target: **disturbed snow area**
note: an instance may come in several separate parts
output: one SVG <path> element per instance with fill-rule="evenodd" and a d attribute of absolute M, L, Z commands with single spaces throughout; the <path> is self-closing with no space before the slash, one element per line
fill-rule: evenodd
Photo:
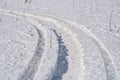
<path fill-rule="evenodd" d="M 119 80 L 120 78 L 120 21 L 120 0 L 63 0 L 0 0 L 0 80 Z"/>
<path fill-rule="evenodd" d="M 5 17 L 1 20 L 3 20 L 1 24 L 0 22 L 0 79 L 3 80 L 7 80 L 12 79 L 10 80 L 15 80 L 20 73 L 22 72 L 29 62 L 33 55 L 34 50 L 37 43 L 38 35 L 36 32 L 36 31 L 33 27 L 33 25 L 31 25 L 26 22 L 21 20 L 17 22 L 16 23 L 16 18 L 11 17 L 4 15 L 2 16 Z"/>

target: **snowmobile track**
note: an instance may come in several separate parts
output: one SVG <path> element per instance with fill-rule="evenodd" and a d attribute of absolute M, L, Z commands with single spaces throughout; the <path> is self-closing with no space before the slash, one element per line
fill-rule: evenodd
<path fill-rule="evenodd" d="M 103 58 L 106 71 L 106 74 L 107 80 L 116 80 L 117 76 L 117 72 L 112 59 L 109 52 L 108 51 L 104 46 L 100 40 L 93 34 L 88 30 L 86 29 L 81 28 L 80 25 L 74 22 L 64 19 L 64 21 L 68 22 L 69 24 L 74 25 L 76 28 L 81 29 L 79 30 L 85 33 L 92 39 L 93 39 L 93 40 L 96 44 L 101 53 L 101 54 Z M 74 41 L 77 42 L 75 43 L 79 45 L 79 42 L 77 38 L 76 39 L 77 36 L 78 35 L 71 30 L 63 27 L 62 28 L 58 21 L 52 18 L 43 16 L 36 15 L 27 13 L 23 14 L 22 12 L 13 11 L 0 9 L 0 12 L 4 14 L 12 15 L 13 16 L 17 16 L 18 18 L 22 16 L 28 18 L 26 17 L 34 18 L 40 21 L 42 21 L 48 23 L 49 22 L 53 24 L 56 24 L 56 26 L 63 29 L 63 30 L 68 32 L 68 34 L 72 35 L 73 38 L 74 36 Z M 23 79 L 18 79 L 21 80 L 25 80 Z M 26 80 L 28 78 L 24 79 Z M 79 27 L 76 27 L 77 26 Z"/>

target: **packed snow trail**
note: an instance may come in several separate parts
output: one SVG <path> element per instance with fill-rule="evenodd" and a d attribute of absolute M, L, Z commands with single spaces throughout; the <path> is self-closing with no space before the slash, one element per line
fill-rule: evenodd
<path fill-rule="evenodd" d="M 45 47 L 46 45 L 45 50 L 41 58 L 41 59 L 40 63 L 38 64 L 40 64 L 39 67 L 44 66 L 44 64 L 42 64 L 44 60 L 45 61 L 48 57 L 50 59 L 51 57 L 51 60 L 54 60 L 52 61 L 49 61 L 49 64 L 51 62 L 53 65 L 49 65 L 51 66 L 46 68 L 44 69 L 42 69 L 41 74 L 43 70 L 44 71 L 46 70 L 45 69 L 48 71 L 52 68 L 54 68 L 54 66 L 53 66 L 56 62 L 57 56 L 56 52 L 57 54 L 57 50 L 58 48 L 55 43 L 58 43 L 53 39 L 54 44 L 52 45 L 54 46 L 52 50 L 49 48 L 50 47 L 49 43 L 50 43 L 48 39 L 49 39 L 49 34 L 47 30 L 46 32 L 47 27 L 46 29 L 43 27 L 41 26 L 44 25 L 40 23 L 36 21 L 36 23 L 34 20 L 27 18 L 29 19 L 26 19 L 26 21 L 30 22 L 29 23 L 34 25 L 34 28 L 35 26 L 38 31 L 38 29 L 43 32 L 43 34 L 45 41 Z M 25 71 L 25 72 L 22 73 L 18 79 L 18 80 L 22 80 L 20 79 L 25 80 L 30 80 L 28 79 L 33 80 L 34 76 L 31 76 L 35 74 L 34 73 L 36 73 L 36 67 L 39 68 L 37 67 L 38 65 L 34 64 L 36 65 L 35 68 L 31 68 L 34 66 L 31 64 L 38 63 L 36 61 L 39 61 L 38 62 L 40 61 L 36 60 L 35 55 L 34 58 L 32 58 L 31 62 L 30 60 L 30 65 L 28 65 L 28 66 Z M 4 13 L 6 15 L 7 15 L 19 18 L 20 19 L 21 19 L 25 20 L 25 19 L 24 17 L 18 17 L 19 16 Z M 41 79 L 45 77 L 45 76 L 46 75 L 47 75 L 47 71 L 45 74 L 44 75 L 44 76 L 41 76 Z M 54 55 L 53 56 L 55 57 L 52 58 L 51 56 L 53 53 Z M 47 54 L 51 52 L 52 53 L 51 55 L 49 54 Z M 30 73 L 31 71 L 35 71 L 32 73 Z M 49 55 L 49 56 L 46 57 L 46 55 Z M 52 52 L 50 51 L 54 51 Z M 35 60 L 35 63 L 34 61 Z M 38 70 L 39 72 L 39 69 Z M 27 73 L 29 74 L 26 74 Z"/>
<path fill-rule="evenodd" d="M 24 13 L 15 11 L 13 11 L 7 10 L 9 11 L 5 10 L 1 10 L 1 12 L 6 14 L 15 16 L 16 14 L 16 17 L 20 18 L 19 17 L 19 16 L 22 17 L 26 18 L 24 17 L 28 18 L 29 16 L 30 18 L 33 17 L 39 19 L 37 20 L 44 22 L 42 23 L 46 22 L 44 23 L 50 23 L 56 26 L 54 27 L 58 29 L 59 29 L 63 31 L 65 31 L 63 32 L 69 35 L 70 35 L 71 40 L 73 41 L 72 44 L 75 45 L 76 45 L 76 51 L 71 54 L 75 55 L 73 54 L 76 53 L 75 56 L 76 54 L 76 59 L 79 59 L 74 62 L 76 63 L 76 61 L 80 63 L 78 63 L 74 65 L 72 62 L 73 66 L 75 66 L 80 69 L 76 70 L 78 71 L 74 71 L 75 74 L 70 76 L 74 77 L 74 79 L 78 79 L 81 78 L 82 79 L 83 72 L 82 74 L 83 70 L 84 72 L 84 67 L 82 57 L 82 50 L 84 49 L 81 48 L 81 44 L 80 44 L 78 39 L 77 38 L 77 34 L 72 32 L 71 30 L 65 27 L 65 25 L 61 25 L 58 21 L 52 18 L 41 16 L 37 16 L 33 14 Z M 67 42 L 70 40 L 66 38 L 67 39 L 66 43 Z M 72 45 L 71 48 L 69 49 L 72 49 Z M 29 21 L 30 19 L 27 20 Z M 80 56 L 77 56 L 78 55 Z M 78 66 L 80 67 L 77 67 Z"/>
<path fill-rule="evenodd" d="M 65 21 L 74 26 L 78 29 L 80 29 L 80 31 L 82 31 L 88 35 L 92 40 L 93 38 L 93 40 L 96 44 L 101 53 L 101 54 L 103 58 L 106 71 L 107 80 L 119 80 L 117 79 L 118 75 L 117 77 L 117 71 L 111 56 L 110 52 L 106 49 L 101 41 L 92 33 L 86 28 L 82 28 L 81 25 L 69 20 L 65 20 L 64 18 Z"/>
<path fill-rule="evenodd" d="M 49 41 L 49 46 L 46 46 L 50 49 L 47 49 L 47 50 L 43 57 L 44 57 L 42 61 L 41 60 L 41 65 L 40 65 L 37 73 L 35 77 L 34 76 L 34 80 L 40 80 L 38 79 L 45 80 L 46 80 L 52 77 L 52 74 L 55 70 L 56 63 L 58 58 L 58 51 L 59 49 L 58 44 L 56 40 L 56 35 L 54 35 L 54 33 L 48 30 L 47 32 L 50 32 L 48 33 L 49 37 L 47 38 Z M 47 30 L 47 25 L 46 28 Z"/>
<path fill-rule="evenodd" d="M 75 27 L 77 28 L 75 29 L 78 29 L 83 32 L 87 34 L 96 44 L 99 50 L 100 51 L 103 58 L 106 71 L 106 76 L 107 80 L 118 80 L 117 77 L 118 76 L 117 73 L 116 68 L 113 61 L 109 51 L 105 48 L 102 42 L 92 33 L 86 28 L 83 26 L 85 25 L 81 25 L 75 22 L 65 19 L 60 19 L 66 22 L 71 25 L 72 25 L 74 26 L 72 27 L 68 27 L 72 29 L 73 31 L 74 29 L 72 28 Z"/>
<path fill-rule="evenodd" d="M 72 25 L 77 26 L 79 26 L 76 28 L 78 28 L 85 33 L 90 37 L 91 37 L 98 47 L 101 53 L 101 54 L 103 57 L 106 70 L 106 72 L 107 80 L 117 80 L 115 78 L 117 77 L 116 74 L 117 76 L 114 64 L 111 57 L 109 53 L 102 43 L 100 41 L 97 37 L 96 39 L 96 36 L 86 29 L 81 27 L 76 23 L 72 21 L 64 20 L 67 22 Z M 56 20 L 55 19 L 43 16 L 38 16 L 37 14 L 37 16 L 33 14 L 24 13 L 17 11 L 3 10 L 0 11 L 7 14 L 18 15 L 19 16 L 32 17 L 38 19 L 40 21 L 42 21 L 46 23 L 51 23 L 55 25 L 57 25 L 55 26 L 59 28 L 64 31 L 65 31 L 74 38 L 74 42 L 76 42 L 76 45 L 80 47 L 81 49 L 80 45 L 81 46 L 77 37 L 77 34 L 73 31 L 68 28 L 67 29 L 64 25 L 58 24 L 60 23 Z M 82 60 L 82 56 L 81 59 L 81 63 L 83 63 Z M 84 68 L 81 69 L 84 70 Z M 83 65 L 82 66 L 83 68 Z"/>
<path fill-rule="evenodd" d="M 79 30 L 83 32 L 89 36 L 87 37 L 89 37 L 94 41 L 98 48 L 104 61 L 104 63 L 106 71 L 106 79 L 109 80 L 118 80 L 117 77 L 117 73 L 116 68 L 114 64 L 111 56 L 109 52 L 104 46 L 100 40 L 92 33 L 86 28 L 82 25 L 80 25 L 75 22 L 69 20 L 57 18 L 55 18 L 62 22 L 66 24 L 70 24 L 71 25 L 65 27 L 72 29 L 70 30 L 74 30 L 72 31 L 75 32 L 77 31 L 75 29 Z"/>
<path fill-rule="evenodd" d="M 26 69 L 25 69 L 23 74 L 21 74 L 17 80 L 33 80 L 34 76 L 35 76 L 38 69 L 38 67 L 40 63 L 42 55 L 43 55 L 45 43 L 44 44 L 44 39 L 41 32 L 36 28 L 37 31 L 39 36 L 38 43 L 34 54 L 33 57 L 29 63 Z"/>

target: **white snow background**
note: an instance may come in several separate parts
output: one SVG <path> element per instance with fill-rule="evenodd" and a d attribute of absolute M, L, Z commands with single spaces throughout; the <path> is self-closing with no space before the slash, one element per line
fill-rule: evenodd
<path fill-rule="evenodd" d="M 120 0 L 0 0 L 0 80 L 120 80 L 120 20 Z"/>

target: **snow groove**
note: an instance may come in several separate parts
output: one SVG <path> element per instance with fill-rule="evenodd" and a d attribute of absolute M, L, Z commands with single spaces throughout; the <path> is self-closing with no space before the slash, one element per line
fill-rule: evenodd
<path fill-rule="evenodd" d="M 101 53 L 102 57 L 103 58 L 106 71 L 106 76 L 107 80 L 117 80 L 116 73 L 113 62 L 112 61 L 109 56 L 106 52 L 100 45 L 97 41 L 93 39 L 93 40 L 96 44 L 98 48 Z"/>
<path fill-rule="evenodd" d="M 65 21 L 74 26 L 81 31 L 87 34 L 96 44 L 98 48 L 101 53 L 102 58 L 103 58 L 106 71 L 106 76 L 107 80 L 118 80 L 117 77 L 117 72 L 115 67 L 111 56 L 109 52 L 104 46 L 100 40 L 92 33 L 86 28 L 82 25 L 80 25 L 75 22 L 69 20 L 63 19 Z"/>
<path fill-rule="evenodd" d="M 104 46 L 100 40 L 92 33 L 87 29 L 77 23 L 74 22 L 69 20 L 63 19 L 65 21 L 74 26 L 81 31 L 85 33 L 95 42 L 97 46 L 100 51 L 103 58 L 106 71 L 106 74 L 107 80 L 117 80 L 117 72 L 115 67 L 111 56 L 109 52 Z M 59 21 L 58 21 L 55 19 L 49 17 L 41 16 L 33 14 L 25 13 L 17 11 L 6 10 L 0 9 L 0 12 L 14 16 L 21 17 L 26 17 L 26 19 L 27 21 L 33 23 L 34 25 L 34 22 L 30 21 L 29 18 L 32 18 L 30 17 L 37 19 L 37 21 L 40 20 L 38 21 L 42 21 L 46 23 L 51 23 L 55 25 L 56 25 L 56 27 L 62 30 L 71 35 L 72 38 L 73 36 L 73 41 L 74 41 L 77 46 L 78 44 L 78 48 L 81 46 L 77 37 L 77 34 L 75 33 L 71 30 L 67 28 L 63 25 L 60 24 Z M 56 77 L 56 75 L 55 75 L 54 74 L 53 79 L 51 80 L 55 80 L 54 77 L 54 76 Z M 60 73 L 59 78 L 60 76 L 60 79 L 63 74 L 61 75 Z M 60 36 L 57 35 L 58 39 Z M 38 24 L 37 22 L 36 25 Z M 81 60 L 82 62 L 82 57 Z M 67 71 L 63 72 L 64 73 Z M 21 80 L 23 79 L 18 79 Z M 84 66 L 83 64 L 82 66 Z"/>
<path fill-rule="evenodd" d="M 35 52 L 32 58 L 27 67 L 24 71 L 19 77 L 17 80 L 33 80 L 34 77 L 38 69 L 38 67 L 40 63 L 42 55 L 43 55 L 45 43 L 44 44 L 44 39 L 41 32 L 36 28 L 38 35 L 39 35 L 38 44 L 37 44 Z"/>
<path fill-rule="evenodd" d="M 40 63 L 41 63 L 44 57 L 45 54 L 49 43 L 48 43 L 49 41 L 47 40 L 48 35 L 47 34 L 46 30 L 44 29 L 44 27 L 42 27 L 41 23 L 38 22 L 35 22 L 33 19 L 26 18 L 24 16 L 16 16 L 16 15 L 14 15 L 12 13 L 5 13 L 5 12 L 2 12 L 0 11 L 2 14 L 9 15 L 9 16 L 12 16 L 17 18 L 28 21 L 30 24 L 34 25 L 35 28 L 36 28 L 37 32 L 39 32 L 39 30 L 41 30 L 43 34 L 42 34 L 44 38 L 44 42 L 45 42 L 45 49 L 44 49 L 45 51 L 44 51 L 44 54 L 42 55 L 41 60 L 40 62 L 39 61 L 38 62 L 36 62 L 38 57 L 36 56 L 36 58 L 34 58 L 35 57 L 35 54 L 28 66 L 28 68 L 26 68 L 24 73 L 20 75 L 20 77 L 18 78 L 18 80 L 22 80 L 25 79 L 26 80 L 27 79 L 27 80 L 30 79 L 30 80 L 33 80 L 34 77 L 35 75 L 34 75 L 38 66 L 36 66 L 36 68 L 32 68 L 33 66 L 31 65 L 34 64 L 35 62 L 38 63 L 39 62 Z M 36 55 L 38 55 L 38 52 L 39 52 L 37 49 L 39 49 L 39 46 L 36 47 L 37 54 Z M 33 71 L 33 74 L 29 73 Z M 38 34 L 40 38 L 40 34 Z M 36 63 L 35 65 L 37 65 Z M 29 72 L 26 72 L 29 71 Z M 38 30 L 38 29 L 40 29 Z M 39 55 L 39 56 L 41 56 Z M 31 64 L 31 63 L 33 63 Z M 40 66 L 40 64 L 39 65 Z M 41 44 L 41 43 L 40 43 Z M 27 75 L 28 74 L 28 75 Z M 29 78 L 30 77 L 30 78 Z"/>
<path fill-rule="evenodd" d="M 59 21 L 53 18 L 49 17 L 36 15 L 34 14 L 26 13 L 18 11 L 5 10 L 1 9 L 0 10 L 2 13 L 11 14 L 14 16 L 14 15 L 18 17 L 20 16 L 23 17 L 29 21 L 30 19 L 28 18 L 35 18 L 35 20 L 40 21 L 47 23 L 49 23 L 55 25 L 56 29 L 57 27 L 58 29 L 63 31 L 69 35 L 70 35 L 73 40 L 74 44 L 78 46 L 77 48 L 78 48 L 77 52 L 79 52 L 79 56 L 81 56 L 80 61 L 82 70 L 81 68 L 81 71 L 80 69 L 81 73 L 78 74 L 78 75 L 82 75 L 81 74 L 82 73 L 83 75 L 83 73 L 85 66 L 83 64 L 82 52 L 78 51 L 81 50 L 81 51 L 84 49 L 81 49 L 81 45 L 77 36 L 78 36 L 78 35 L 68 28 L 66 28 L 66 25 L 60 24 Z M 31 22 L 31 21 L 29 22 L 33 23 L 36 21 Z"/>
<path fill-rule="evenodd" d="M 63 74 L 65 74 L 67 72 L 68 68 L 68 62 L 66 58 L 68 55 L 68 51 L 63 41 L 61 36 L 57 34 L 56 30 L 53 30 L 53 31 L 55 34 L 57 38 L 59 48 L 58 53 L 58 57 L 56 65 L 56 68 L 53 75 L 52 79 L 49 80 L 62 80 Z"/>

